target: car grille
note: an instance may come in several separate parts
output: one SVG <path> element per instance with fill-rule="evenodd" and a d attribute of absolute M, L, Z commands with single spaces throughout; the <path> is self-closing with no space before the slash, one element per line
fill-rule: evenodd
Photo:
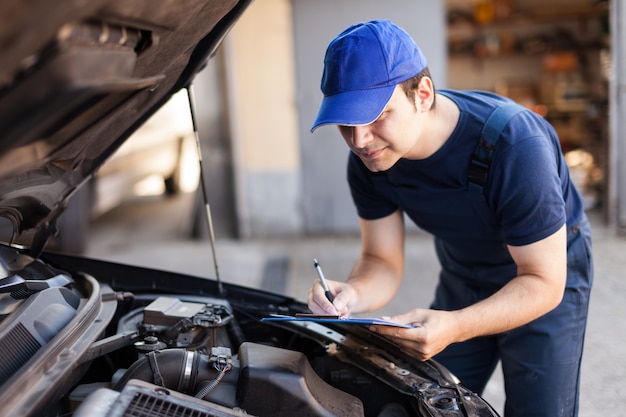
<path fill-rule="evenodd" d="M 133 399 L 124 412 L 123 417 L 218 417 L 218 415 L 210 412 L 205 412 L 182 405 L 174 403 L 168 399 L 156 398 L 152 395 L 144 394 L 137 394 Z"/>
<path fill-rule="evenodd" d="M 17 323 L 0 341 L 0 352 L 2 352 L 0 359 L 0 385 L 3 384 L 21 368 L 41 347 L 41 346 L 25 327 L 22 323 Z"/>
<path fill-rule="evenodd" d="M 254 417 L 240 410 L 226 407 L 207 401 L 202 400 L 143 381 L 132 379 L 124 387 L 120 393 L 116 391 L 106 388 L 99 389 L 88 396 L 74 413 L 74 417 L 245 417 Z"/>
<path fill-rule="evenodd" d="M 48 288 L 34 294 L 17 307 L 14 313 L 3 319 L 0 329 L 0 385 L 4 384 L 15 375 L 19 374 L 19 370 L 41 351 L 76 315 L 79 304 L 79 297 L 66 288 Z"/>

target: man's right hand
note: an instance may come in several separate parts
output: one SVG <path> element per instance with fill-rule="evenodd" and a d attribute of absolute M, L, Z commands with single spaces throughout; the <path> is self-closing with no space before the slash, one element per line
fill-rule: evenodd
<path fill-rule="evenodd" d="M 307 300 L 309 309 L 316 314 L 322 314 L 337 315 L 341 317 L 348 317 L 352 311 L 357 299 L 357 294 L 355 290 L 350 284 L 343 282 L 327 280 L 327 284 L 330 291 L 333 296 L 333 303 L 330 302 L 326 296 L 323 288 L 319 279 L 317 279 L 309 290 Z"/>

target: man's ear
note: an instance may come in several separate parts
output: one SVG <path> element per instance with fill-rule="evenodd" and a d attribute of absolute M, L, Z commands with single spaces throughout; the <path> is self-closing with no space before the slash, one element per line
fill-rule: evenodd
<path fill-rule="evenodd" d="M 435 97 L 434 85 L 431 78 L 427 76 L 423 76 L 420 80 L 416 88 L 415 100 L 415 104 L 417 109 L 422 111 L 426 111 L 430 110 L 434 101 Z"/>

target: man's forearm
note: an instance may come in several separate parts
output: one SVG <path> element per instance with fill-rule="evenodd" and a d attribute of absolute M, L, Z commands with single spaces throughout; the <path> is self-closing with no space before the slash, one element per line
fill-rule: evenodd
<path fill-rule="evenodd" d="M 475 337 L 505 332 L 526 324 L 533 320 L 542 316 L 557 307 L 561 300 L 564 292 L 564 286 L 558 281 L 545 280 L 535 276 L 523 275 L 515 278 L 492 296 L 473 305 L 455 312 L 458 339 L 457 343 Z"/>
<path fill-rule="evenodd" d="M 351 285 L 353 286 L 358 296 L 357 302 L 353 308 L 353 312 L 357 313 L 375 310 L 385 306 L 396 294 L 401 284 L 403 271 L 378 260 L 371 260 L 361 258 L 355 265 L 347 281 Z"/>

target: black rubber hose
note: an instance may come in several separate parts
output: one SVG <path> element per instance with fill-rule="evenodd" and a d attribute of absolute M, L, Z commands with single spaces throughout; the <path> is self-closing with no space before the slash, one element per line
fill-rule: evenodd
<path fill-rule="evenodd" d="M 151 352 L 138 360 L 128 369 L 117 383 L 113 389 L 120 391 L 130 379 L 138 379 L 180 392 L 193 394 L 197 381 L 201 381 L 214 379 L 218 372 L 210 365 L 208 356 L 195 351 L 188 351 L 184 349 L 169 349 Z"/>

